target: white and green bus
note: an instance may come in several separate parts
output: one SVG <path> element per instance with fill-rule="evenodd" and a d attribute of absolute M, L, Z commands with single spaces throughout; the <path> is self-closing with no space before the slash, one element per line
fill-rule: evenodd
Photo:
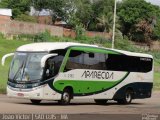
<path fill-rule="evenodd" d="M 57 101 L 62 104 L 69 104 L 71 99 L 94 99 L 97 104 L 105 104 L 109 100 L 114 100 L 122 104 L 122 103 L 126 104 L 131 103 L 132 99 L 137 99 L 150 98 L 152 90 L 153 84 L 153 56 L 146 54 L 136 53 L 125 51 L 100 47 L 93 45 L 82 44 L 78 43 L 62 42 L 55 42 L 53 43 L 35 43 L 24 45 L 18 48 L 15 53 L 11 53 L 6 55 L 2 58 L 2 64 L 4 64 L 6 58 L 12 55 L 14 55 L 13 59 L 11 63 L 9 73 L 7 85 L 7 94 L 9 97 L 24 98 L 31 100 L 31 102 L 35 104 L 39 104 L 43 100 L 53 100 Z"/>

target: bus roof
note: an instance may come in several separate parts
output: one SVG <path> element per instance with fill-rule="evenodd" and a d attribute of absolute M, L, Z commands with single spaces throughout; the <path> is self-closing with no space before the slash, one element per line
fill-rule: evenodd
<path fill-rule="evenodd" d="M 44 42 L 40 43 L 34 43 L 23 45 L 16 49 L 18 50 L 15 51 L 28 52 L 48 52 L 59 49 L 63 49 L 73 46 L 80 46 L 91 47 L 102 48 L 107 50 L 111 50 L 127 55 L 131 56 L 135 56 L 148 57 L 153 58 L 152 55 L 140 53 L 131 52 L 122 50 L 114 49 L 109 48 L 99 47 L 96 45 L 83 44 L 79 43 L 67 42 Z"/>
<path fill-rule="evenodd" d="M 30 52 L 34 51 L 32 52 L 36 51 L 35 52 L 37 51 L 42 52 L 40 51 L 44 52 L 44 51 L 48 52 L 59 49 L 64 49 L 71 46 L 86 46 L 95 47 L 99 47 L 95 45 L 82 44 L 80 43 L 66 42 L 43 42 L 41 43 L 33 43 L 21 46 L 16 50 L 19 51 L 32 51 Z"/>
<path fill-rule="evenodd" d="M 111 49 L 113 50 L 124 54 L 130 56 L 137 56 L 144 57 L 153 58 L 153 56 L 149 54 L 139 53 L 127 51 L 115 49 Z"/>

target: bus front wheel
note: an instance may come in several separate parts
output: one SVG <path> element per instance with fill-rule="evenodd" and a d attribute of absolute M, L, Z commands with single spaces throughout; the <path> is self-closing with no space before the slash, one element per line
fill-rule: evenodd
<path fill-rule="evenodd" d="M 63 93 L 62 94 L 61 100 L 59 101 L 58 102 L 62 105 L 66 105 L 70 104 L 70 101 L 72 97 L 72 91 L 71 93 L 70 89 L 64 89 Z"/>
<path fill-rule="evenodd" d="M 30 99 L 32 100 L 29 100 L 33 103 L 31 104 L 37 104 L 35 105 L 40 104 L 41 100 Z"/>

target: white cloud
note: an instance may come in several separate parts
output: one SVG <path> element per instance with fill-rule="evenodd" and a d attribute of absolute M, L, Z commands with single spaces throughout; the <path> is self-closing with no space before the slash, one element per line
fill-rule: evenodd
<path fill-rule="evenodd" d="M 147 0 L 145 1 L 150 2 L 155 5 L 160 5 L 160 0 Z"/>

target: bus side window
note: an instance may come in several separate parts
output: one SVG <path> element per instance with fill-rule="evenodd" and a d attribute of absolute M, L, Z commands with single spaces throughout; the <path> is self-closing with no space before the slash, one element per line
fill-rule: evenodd
<path fill-rule="evenodd" d="M 109 54 L 107 59 L 106 60 L 106 64 L 107 70 L 118 71 L 122 71 L 137 72 L 141 72 L 143 73 L 148 72 L 152 70 L 152 62 L 153 64 L 152 60 L 148 61 L 144 61 L 139 58 L 141 57 L 131 56 L 123 55 L 119 55 Z"/>
<path fill-rule="evenodd" d="M 101 70 L 106 70 L 105 54 L 101 53 L 97 53 L 85 52 L 80 51 L 72 50 L 69 56 L 69 58 L 66 65 L 65 70 L 65 72 L 73 69 L 86 69 Z"/>
<path fill-rule="evenodd" d="M 55 74 L 55 63 L 53 58 L 49 58 L 46 63 L 46 69 L 45 74 L 46 78 L 50 78 L 54 76 Z"/>
<path fill-rule="evenodd" d="M 98 70 L 106 70 L 105 55 L 106 54 L 100 53 L 94 53 L 94 57 L 90 57 L 90 55 L 88 54 L 85 55 L 84 60 L 84 64 L 86 64 L 90 66 L 89 69 Z"/>
<path fill-rule="evenodd" d="M 83 67 L 83 52 L 74 50 L 73 49 L 70 53 L 68 60 L 66 64 L 65 71 L 68 71 L 74 69 L 82 69 Z"/>

